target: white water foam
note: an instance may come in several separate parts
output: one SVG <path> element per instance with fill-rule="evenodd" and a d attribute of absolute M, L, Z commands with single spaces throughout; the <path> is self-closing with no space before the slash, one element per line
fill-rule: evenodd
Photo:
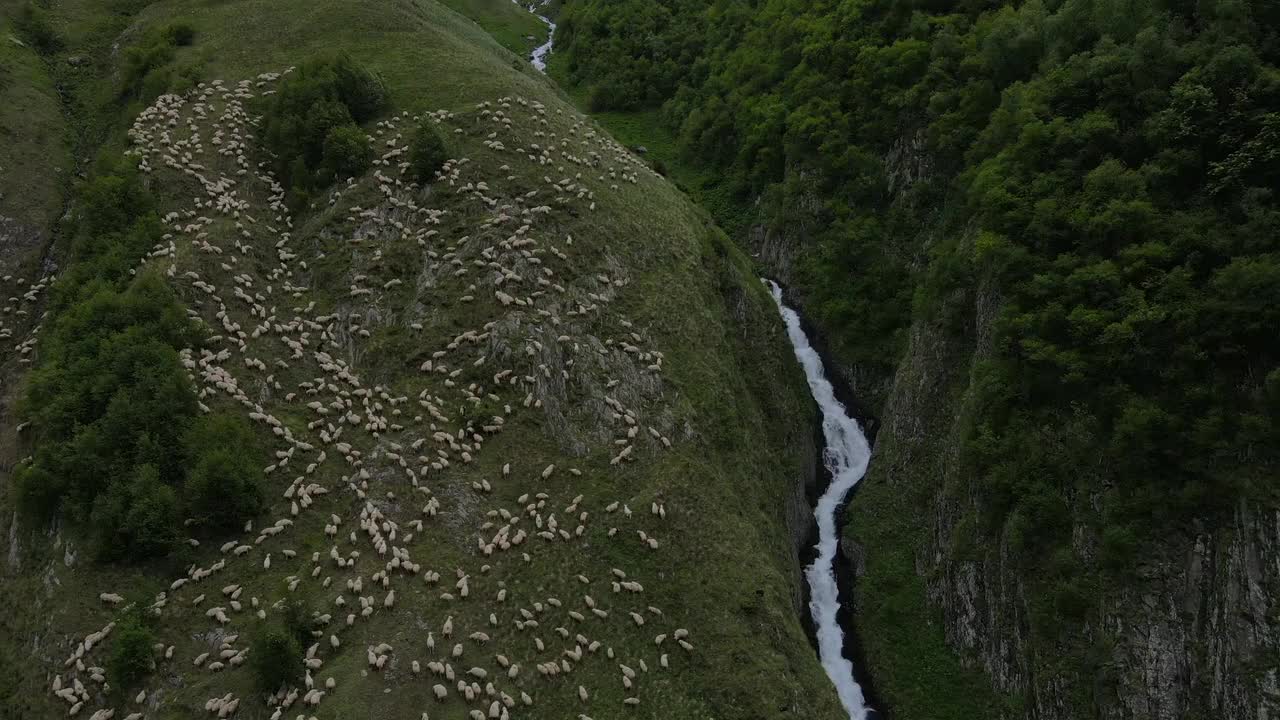
<path fill-rule="evenodd" d="M 546 42 L 533 50 L 530 56 L 530 61 L 534 68 L 544 73 L 546 72 L 546 56 L 552 52 L 554 35 L 556 28 L 556 24 L 545 16 L 537 13 L 534 5 L 527 5 L 520 0 L 513 0 L 514 3 L 532 13 L 548 27 L 548 37 Z M 543 0 L 539 5 L 545 5 L 547 0 Z"/>
<path fill-rule="evenodd" d="M 852 663 L 842 653 L 844 634 L 837 621 L 839 606 L 839 591 L 833 565 L 839 542 L 836 514 L 845 497 L 864 476 L 870 457 L 870 446 L 860 427 L 835 396 L 833 386 L 826 378 L 821 358 L 811 345 L 801 326 L 799 315 L 784 304 L 780 287 L 770 280 L 765 280 L 783 318 L 796 357 L 802 366 L 811 392 L 821 411 L 825 447 L 823 461 L 831 476 L 831 482 L 814 509 L 819 535 L 816 558 L 804 571 L 810 590 L 810 610 L 815 626 L 820 660 L 851 720 L 866 720 L 871 709 L 867 705 L 861 688 L 854 678 Z"/>

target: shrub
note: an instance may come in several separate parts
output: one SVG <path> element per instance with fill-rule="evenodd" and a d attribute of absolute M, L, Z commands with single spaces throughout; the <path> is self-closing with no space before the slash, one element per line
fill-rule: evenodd
<path fill-rule="evenodd" d="M 43 11 L 29 2 L 19 12 L 14 21 L 14 26 L 24 41 L 28 42 L 39 53 L 43 55 L 50 55 L 62 49 L 64 45 L 61 39 L 46 18 Z"/>
<path fill-rule="evenodd" d="M 168 553 L 177 542 L 180 523 L 177 499 L 173 489 L 160 481 L 159 474 L 154 465 L 144 464 L 136 467 L 132 479 L 110 483 L 105 493 L 98 495 L 94 503 L 92 518 L 98 539 L 96 544 L 98 557 L 105 560 L 135 559 L 160 557 Z"/>
<path fill-rule="evenodd" d="M 447 152 L 443 140 L 431 121 L 423 120 L 416 129 L 410 143 L 410 154 L 409 159 L 411 172 L 418 182 L 425 184 L 432 181 L 436 172 L 444 165 L 448 158 Z"/>
<path fill-rule="evenodd" d="M 200 65 L 188 65 L 178 68 L 167 65 L 155 69 L 145 74 L 139 85 L 138 94 L 138 101 L 142 103 L 150 103 L 160 96 L 166 94 L 176 94 L 180 95 L 192 89 L 202 81 L 204 68 Z"/>
<path fill-rule="evenodd" d="M 134 686 L 152 670 L 152 646 L 156 638 L 141 622 L 136 616 L 130 616 L 120 623 L 113 634 L 112 651 L 107 663 L 108 674 L 113 684 L 120 688 L 128 688 Z"/>
<path fill-rule="evenodd" d="M 324 179 L 331 181 L 359 175 L 371 167 L 374 156 L 374 150 L 368 136 L 355 124 L 331 128 L 325 137 L 323 147 L 321 174 Z"/>
<path fill-rule="evenodd" d="M 56 514 L 66 489 L 64 479 L 39 465 L 23 464 L 15 470 L 14 480 L 20 508 L 25 513 L 43 520 L 48 520 Z"/>
<path fill-rule="evenodd" d="M 349 56 L 342 55 L 333 62 L 332 69 L 335 78 L 338 95 L 357 122 L 363 123 L 376 117 L 389 106 L 389 95 L 384 83 L 380 77 L 358 64 Z"/>
<path fill-rule="evenodd" d="M 312 632 L 315 622 L 310 607 L 301 598 L 294 598 L 285 602 L 282 609 L 281 621 L 285 631 L 301 645 L 308 645 L 312 639 Z"/>
<path fill-rule="evenodd" d="M 174 57 L 173 47 L 166 41 L 153 39 L 150 43 L 128 47 L 125 51 L 122 72 L 123 82 L 122 95 L 129 95 L 140 90 L 149 74 L 169 63 Z"/>
<path fill-rule="evenodd" d="M 1129 569 L 1137 554 L 1139 543 L 1137 538 L 1131 529 L 1122 525 L 1109 525 L 1102 530 L 1099 551 L 1100 560 L 1103 568 L 1111 572 L 1119 574 Z"/>
<path fill-rule="evenodd" d="M 164 34 L 168 42 L 173 45 L 182 47 L 189 46 L 193 43 L 196 31 L 194 27 L 187 23 L 183 22 L 179 22 L 170 25 L 165 29 Z"/>
<path fill-rule="evenodd" d="M 176 55 L 175 48 L 189 46 L 194 42 L 195 30 L 189 23 L 176 23 L 147 33 L 135 44 L 125 49 L 122 76 L 123 82 L 120 93 L 122 97 L 129 96 L 148 102 L 167 92 L 180 92 L 198 83 L 199 68 L 185 68 L 175 73 L 170 64 Z"/>
<path fill-rule="evenodd" d="M 268 693 L 274 692 L 282 686 L 296 682 L 300 679 L 303 659 L 301 644 L 289 631 L 282 627 L 273 625 L 265 625 L 259 629 L 251 644 L 249 656 L 249 660 L 256 686 L 261 692 Z"/>
<path fill-rule="evenodd" d="M 316 166 L 323 158 L 325 141 L 332 130 L 342 127 L 355 127 L 351 112 L 344 104 L 336 100 L 321 100 L 312 106 L 308 111 L 302 128 L 300 153 L 307 158 L 309 165 Z"/>
<path fill-rule="evenodd" d="M 388 96 L 382 81 L 347 57 L 306 64 L 283 79 L 276 93 L 262 101 L 258 109 L 262 117 L 259 133 L 263 144 L 276 157 L 275 170 L 290 192 L 288 202 L 290 209 L 296 213 L 308 204 L 311 192 L 338 177 L 363 171 L 372 160 L 372 148 L 359 141 L 357 123 L 372 119 L 387 108 Z M 331 133 L 338 129 L 342 131 L 331 138 Z"/>
<path fill-rule="evenodd" d="M 133 223 L 153 209 L 153 200 L 143 186 L 136 170 L 124 170 L 118 173 L 114 172 L 95 178 L 86 184 L 81 191 L 82 212 L 81 221 L 86 235 L 93 237 L 126 231 Z"/>
<path fill-rule="evenodd" d="M 258 455 L 257 438 L 242 416 L 226 414 L 209 414 L 198 419 L 184 438 L 192 466 L 183 485 L 183 497 L 187 510 L 186 515 L 205 527 L 216 529 L 232 529 L 258 514 L 263 507 L 262 469 L 255 459 Z"/>

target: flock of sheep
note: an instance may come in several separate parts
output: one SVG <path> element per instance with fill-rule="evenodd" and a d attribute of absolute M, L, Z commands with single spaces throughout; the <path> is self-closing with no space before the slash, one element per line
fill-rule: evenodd
<path fill-rule="evenodd" d="M 140 114 L 129 133 L 138 167 L 167 193 L 187 198 L 164 217 L 168 233 L 143 263 L 163 272 L 209 333 L 208 345 L 180 353 L 204 410 L 238 408 L 271 440 L 274 456 L 265 470 L 272 514 L 216 548 L 195 548 L 199 561 L 144 605 L 168 640 L 155 646 L 155 672 L 128 702 L 112 708 L 99 650 L 108 644 L 114 621 L 78 640 L 48 685 L 73 716 L 93 708 L 92 720 L 182 715 L 198 706 L 184 688 L 200 687 L 207 716 L 224 718 L 265 702 L 272 719 L 324 717 L 325 704 L 351 684 L 378 681 L 395 693 L 421 686 L 423 720 L 461 703 L 471 719 L 504 719 L 548 699 L 584 718 L 596 712 L 612 718 L 643 701 L 648 682 L 695 650 L 690 632 L 648 599 L 674 511 L 660 495 L 633 496 L 623 483 L 598 480 L 671 449 L 677 423 L 663 407 L 664 354 L 615 305 L 629 282 L 627 269 L 600 237 L 573 237 L 565 228 L 596 210 L 598 196 L 650 174 L 630 153 L 575 118 L 519 97 L 501 98 L 464 111 L 394 116 L 370 129 L 379 156 L 366 176 L 342 183 L 296 228 L 267 158 L 255 143 L 251 99 L 271 92 L 281 73 L 233 84 L 205 83 L 183 96 L 165 95 Z M 252 627 L 298 596 L 315 608 L 313 642 L 305 648 L 300 684 L 266 697 L 250 692 L 246 666 Z M 424 117 L 483 159 L 449 159 L 428 189 L 407 179 L 408 134 Z M 388 339 L 408 337 L 412 367 L 386 367 Z M 621 543 L 634 568 L 602 561 L 604 543 Z M 131 601 L 107 587 L 100 602 L 121 613 Z M 603 707 L 598 679 L 611 675 L 613 703 Z M 587 427 L 572 443 L 554 433 L 576 422 Z"/>
<path fill-rule="evenodd" d="M 36 316 L 32 314 L 37 308 L 41 296 L 53 280 L 52 276 L 46 275 L 30 283 L 24 278 L 5 274 L 0 280 L 5 286 L 13 286 L 16 294 L 8 297 L 4 306 L 0 310 L 0 341 L 10 341 L 17 338 L 22 339 L 11 348 L 20 364 L 29 364 L 37 347 L 37 340 L 43 313 Z"/>

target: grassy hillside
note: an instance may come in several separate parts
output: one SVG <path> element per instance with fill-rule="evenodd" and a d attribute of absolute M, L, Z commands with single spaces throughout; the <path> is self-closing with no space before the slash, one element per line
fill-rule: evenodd
<path fill-rule="evenodd" d="M 526 58 L 532 49 L 542 44 L 548 35 L 548 27 L 532 14 L 510 0 L 444 0 L 443 4 L 475 22 L 503 46 L 522 58 Z"/>
<path fill-rule="evenodd" d="M 0 241 L 0 261 L 9 273 L 39 250 L 48 237 L 46 230 L 61 209 L 62 187 L 72 171 L 66 127 L 53 81 L 40 54 L 27 34 L 12 25 L 19 13 L 20 3 L 5 1 L 0 6 L 0 65 Z"/>
<path fill-rule="evenodd" d="M 791 606 L 796 575 L 783 512 L 799 475 L 806 399 L 769 301 L 742 258 L 703 214 L 560 99 L 549 84 L 472 23 L 433 2 L 340 3 L 264 1 L 135 3 L 108 18 L 91 2 L 53 3 L 47 17 L 64 41 L 50 67 L 83 50 L 97 73 L 74 90 L 91 115 L 69 121 L 104 131 L 89 183 L 75 190 L 75 222 L 45 334 L 51 344 L 36 364 L 46 378 L 91 349 L 71 341 L 96 334 L 91 302 L 175 303 L 195 327 L 171 340 L 205 415 L 245 417 L 257 438 L 233 449 L 262 470 L 263 512 L 230 532 L 189 524 L 177 529 L 177 545 L 146 563 L 104 564 L 97 500 L 88 520 L 44 522 L 14 509 L 13 485 L 3 490 L 3 634 L 28 640 L 4 650 L 0 715 L 26 718 L 115 710 L 115 717 L 184 718 L 205 713 L 212 698 L 239 699 L 235 717 L 266 718 L 274 712 L 256 686 L 279 669 L 300 692 L 287 714 L 304 713 L 303 650 L 321 701 L 304 712 L 317 718 L 510 716 L 515 717 L 838 717 L 839 709 Z M 287 69 L 338 52 L 382 77 L 392 105 L 363 126 L 379 160 L 370 170 L 312 193 L 313 205 L 290 218 L 271 160 L 254 132 L 258 113 L 290 78 Z M 419 121 L 442 134 L 449 161 L 424 187 L 401 164 Z M 42 408 L 5 466 L 58 437 Z M 102 202 L 98 192 L 134 181 L 119 158 L 141 167 L 129 203 Z M 164 234 L 139 257 L 126 257 L 139 227 L 156 221 Z M 127 234 L 94 233 L 120 207 Z M 170 41 L 179 22 L 195 32 L 184 41 Z M 101 29 L 124 25 L 107 49 Z M 170 488 L 185 504 L 188 485 Z"/>
<path fill-rule="evenodd" d="M 60 176 L 68 172 L 70 163 L 64 148 L 64 127 L 57 96 L 39 55 L 32 48 L 17 43 L 14 36 L 8 34 L 0 48 L 0 120 L 0 174 L 3 178 L 3 188 L 0 192 L 0 213 L 14 222 L 30 227 L 46 224 L 58 208 Z"/>

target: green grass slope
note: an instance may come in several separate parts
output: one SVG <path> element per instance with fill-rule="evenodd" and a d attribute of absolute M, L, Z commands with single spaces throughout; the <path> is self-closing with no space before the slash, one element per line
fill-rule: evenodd
<path fill-rule="evenodd" d="M 464 16 L 473 20 L 504 47 L 523 58 L 527 57 L 532 50 L 543 43 L 548 35 L 548 28 L 538 18 L 510 0 L 441 0 L 443 4 Z"/>
<path fill-rule="evenodd" d="M 72 169 L 65 124 L 56 90 L 45 62 L 15 25 L 20 3 L 7 0 L 0 4 L 0 263 L 8 274 L 41 249 L 53 220 L 61 209 L 62 187 Z"/>
<path fill-rule="evenodd" d="M 0 717 L 179 717 L 348 718 L 746 718 L 839 717 L 839 706 L 804 636 L 791 601 L 797 577 L 784 516 L 801 468 L 808 402 L 772 306 L 745 262 L 704 214 L 576 112 L 552 87 L 470 22 L 434 2 L 160 1 L 144 8 L 118 39 L 125 45 L 179 19 L 195 27 L 195 43 L 176 49 L 167 67 L 205 80 L 184 97 L 165 96 L 124 121 L 169 235 L 136 269 L 163 278 L 206 332 L 185 356 L 191 379 L 209 410 L 245 413 L 274 452 L 267 481 L 268 511 L 235 536 L 201 538 L 176 557 L 133 568 L 95 564 L 80 527 L 34 524 L 13 511 L 9 490 L 0 491 L 4 637 Z M 254 99 L 276 86 L 274 73 L 333 52 L 344 52 L 385 77 L 396 111 L 365 127 L 382 159 L 371 171 L 322 195 L 311 210 L 288 219 L 252 131 Z M 295 600 L 310 620 L 309 687 L 300 681 L 288 708 L 256 691 L 250 643 Z M 444 135 L 451 162 L 428 188 L 411 182 L 400 163 L 415 118 L 430 118 Z M 105 675 L 136 612 L 155 640 L 141 680 L 123 686 Z M 93 6 L 69 1 L 50 10 L 76 48 L 76 28 L 92 25 Z"/>

